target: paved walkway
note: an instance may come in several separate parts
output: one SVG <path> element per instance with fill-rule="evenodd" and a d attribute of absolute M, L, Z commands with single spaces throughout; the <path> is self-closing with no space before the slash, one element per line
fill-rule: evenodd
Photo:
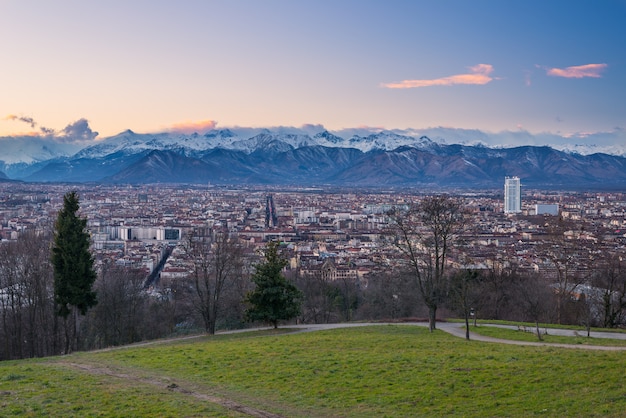
<path fill-rule="evenodd" d="M 558 347 L 562 348 L 595 350 L 614 351 L 626 351 L 626 346 L 603 346 L 580 344 L 566 344 L 525 341 L 521 341 L 502 339 L 485 336 L 471 332 L 470 326 L 470 339 L 478 341 L 491 342 L 504 344 L 530 346 Z M 458 337 L 465 338 L 465 325 L 457 323 L 438 323 L 437 327 L 442 330 Z M 556 329 L 549 329 L 549 333 L 553 335 L 558 335 L 575 336 L 574 330 Z M 623 334 L 602 332 L 604 333 L 595 333 L 606 335 L 602 337 L 592 334 L 591 336 L 595 338 L 617 338 L 621 339 L 624 337 L 615 337 Z M 517 329 L 517 326 L 501 326 L 506 328 Z M 496 326 L 483 324 L 482 326 Z"/>
<path fill-rule="evenodd" d="M 470 326 L 470 340 L 514 345 L 529 346 L 556 347 L 574 349 L 579 349 L 611 351 L 626 351 L 626 346 L 604 346 L 580 344 L 568 344 L 522 341 L 502 339 L 485 336 L 472 332 Z M 327 324 L 314 324 L 286 326 L 285 328 L 297 328 L 301 330 L 300 332 L 308 332 L 332 329 L 378 325 L 397 325 L 428 326 L 428 322 L 408 322 L 406 323 L 349 323 Z M 444 331 L 452 335 L 465 339 L 466 335 L 465 324 L 459 323 L 437 322 L 437 329 Z M 591 332 L 591 338 L 598 338 L 626 339 L 626 334 L 621 333 L 601 332 Z M 549 328 L 548 332 L 553 335 L 576 336 L 575 331 L 580 335 L 586 335 L 586 332 L 562 329 L 555 329 Z M 486 324 L 482 324 L 479 326 L 490 326 L 514 329 L 518 329 L 517 326 Z"/>
<path fill-rule="evenodd" d="M 540 327 L 540 332 L 545 332 L 550 335 L 565 336 L 573 337 L 580 336 L 587 337 L 587 331 L 576 330 L 562 329 L 544 328 Z M 591 331 L 589 335 L 592 338 L 604 338 L 613 339 L 626 340 L 626 333 L 611 332 L 607 332 Z M 486 324 L 479 324 L 479 326 L 487 326 L 508 329 L 519 330 L 518 326 L 512 325 Z M 536 327 L 526 327 L 531 328 L 534 332 Z"/>

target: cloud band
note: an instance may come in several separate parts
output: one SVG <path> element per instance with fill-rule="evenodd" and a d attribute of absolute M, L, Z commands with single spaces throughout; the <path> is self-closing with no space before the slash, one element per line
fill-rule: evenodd
<path fill-rule="evenodd" d="M 547 75 L 552 76 L 568 78 L 583 78 L 587 77 L 596 78 L 600 78 L 602 72 L 609 66 L 605 63 L 600 63 L 598 64 L 589 64 L 577 66 L 572 66 L 564 68 L 547 68 L 546 71 Z"/>
<path fill-rule="evenodd" d="M 469 73 L 454 75 L 446 77 L 434 79 L 406 80 L 396 83 L 385 83 L 380 86 L 385 88 L 400 89 L 417 88 L 421 87 L 462 85 L 484 85 L 492 81 L 494 79 L 490 75 L 494 70 L 492 65 L 488 64 L 480 64 L 467 68 L 471 71 Z"/>

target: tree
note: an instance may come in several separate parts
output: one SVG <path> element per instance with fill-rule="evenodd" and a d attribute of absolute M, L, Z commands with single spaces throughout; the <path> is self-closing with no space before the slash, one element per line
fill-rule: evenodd
<path fill-rule="evenodd" d="M 329 323 L 336 319 L 336 301 L 334 295 L 334 290 L 326 275 L 322 274 L 321 270 L 312 275 L 297 275 L 295 279 L 298 286 L 303 292 L 302 314 L 302 321 L 306 323 Z"/>
<path fill-rule="evenodd" d="M 133 343 L 145 339 L 144 324 L 151 319 L 148 311 L 149 297 L 144 290 L 143 286 L 146 276 L 144 270 L 118 266 L 113 263 L 105 263 L 94 286 L 98 296 L 98 303 L 89 313 L 83 327 L 83 348 L 99 348 Z"/>
<path fill-rule="evenodd" d="M 482 298 L 481 317 L 491 319 L 511 319 L 515 314 L 511 301 L 514 298 L 516 282 L 520 279 L 518 272 L 518 264 L 515 257 L 505 253 L 501 256 L 494 254 L 491 258 L 486 260 L 487 269 L 481 272 L 482 284 L 481 289 L 483 293 Z"/>
<path fill-rule="evenodd" d="M 403 271 L 399 274 L 386 269 L 370 273 L 367 277 L 367 284 L 362 291 L 362 302 L 359 307 L 359 319 L 393 319 L 415 317 L 419 315 L 421 308 L 419 295 L 415 291 L 415 287 L 411 276 Z"/>
<path fill-rule="evenodd" d="M 194 293 L 193 299 L 194 307 L 203 319 L 205 329 L 207 333 L 214 334 L 216 329 L 216 323 L 222 309 L 222 295 L 242 276 L 243 262 L 243 256 L 240 246 L 225 232 L 216 234 L 215 238 L 209 237 L 196 233 L 191 233 L 186 242 L 186 251 L 193 261 L 193 271 L 190 278 Z"/>
<path fill-rule="evenodd" d="M 553 285 L 556 296 L 556 320 L 558 324 L 574 322 L 572 309 L 575 296 L 586 279 L 581 273 L 587 270 L 593 263 L 589 258 L 590 250 L 588 240 L 582 238 L 584 230 L 584 225 L 575 223 L 559 217 L 546 218 L 546 230 L 549 238 L 544 242 L 542 252 L 548 265 L 552 266 L 555 273 Z"/>
<path fill-rule="evenodd" d="M 35 231 L 28 230 L 21 233 L 17 241 L 0 244 L 0 359 L 32 357 L 57 354 L 54 349 L 57 339 L 54 331 L 56 322 L 52 292 L 53 287 L 52 272 L 49 265 L 51 234 L 46 230 Z"/>
<path fill-rule="evenodd" d="M 289 320 L 300 314 L 303 293 L 283 276 L 282 269 L 287 265 L 287 261 L 278 254 L 278 242 L 269 242 L 266 247 L 264 253 L 265 260 L 256 265 L 252 280 L 257 287 L 247 295 L 246 301 L 250 305 L 246 312 L 246 316 L 249 321 L 261 321 L 268 322 L 277 328 L 279 320 Z"/>
<path fill-rule="evenodd" d="M 609 255 L 595 272 L 591 284 L 595 286 L 596 296 L 594 301 L 601 316 L 601 325 L 604 327 L 616 327 L 624 324 L 626 319 L 626 262 L 621 255 Z"/>
<path fill-rule="evenodd" d="M 460 204 L 457 200 L 444 195 L 424 198 L 421 202 L 409 206 L 406 210 L 396 209 L 389 212 L 392 223 L 392 232 L 394 236 L 394 244 L 403 256 L 417 287 L 418 291 L 429 311 L 429 328 L 431 332 L 436 328 L 436 311 L 445 298 L 447 287 L 446 264 L 449 253 L 458 236 L 463 225 L 463 215 Z"/>
<path fill-rule="evenodd" d="M 521 280 L 516 283 L 517 296 L 517 300 L 527 321 L 531 321 L 535 323 L 537 339 L 541 341 L 543 339 L 539 327 L 539 322 L 546 318 L 552 304 L 554 295 L 551 288 L 544 278 L 537 274 L 529 274 Z"/>
<path fill-rule="evenodd" d="M 466 269 L 462 269 L 457 271 L 451 276 L 449 297 L 451 307 L 455 308 L 457 312 L 461 313 L 465 321 L 466 333 L 466 339 L 470 340 L 469 323 L 469 318 L 471 313 L 476 314 L 475 308 L 478 306 L 482 293 L 481 284 L 482 278 L 476 270 Z"/>
<path fill-rule="evenodd" d="M 94 260 L 89 248 L 90 244 L 90 238 L 86 228 L 87 220 L 78 216 L 79 204 L 79 198 L 75 190 L 65 194 L 63 208 L 58 214 L 55 226 L 55 232 L 51 258 L 54 272 L 54 297 L 57 315 L 63 318 L 66 324 L 66 353 L 70 351 L 70 332 L 67 322 L 69 315 L 73 312 L 73 335 L 76 346 L 78 341 L 78 314 L 85 315 L 90 308 L 96 305 L 97 301 L 96 294 L 92 289 L 96 276 L 93 266 Z"/>

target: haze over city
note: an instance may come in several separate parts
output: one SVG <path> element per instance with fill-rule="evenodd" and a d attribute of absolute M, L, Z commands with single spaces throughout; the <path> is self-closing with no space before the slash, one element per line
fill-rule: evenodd
<path fill-rule="evenodd" d="M 33 2 L 4 1 L 0 3 L 0 36 L 5 39 L 0 84 L 0 137 L 38 136 L 73 141 L 93 141 L 130 129 L 139 132 L 205 132 L 217 127 L 323 127 L 338 133 L 396 130 L 408 131 L 439 127 L 528 134 L 516 139 L 518 143 L 548 134 L 562 138 L 575 137 L 577 142 L 604 140 L 624 144 L 626 75 L 624 50 L 626 5 L 623 1 L 537 1 L 515 2 L 479 1 L 346 1 L 332 2 L 246 1 L 120 2 Z"/>

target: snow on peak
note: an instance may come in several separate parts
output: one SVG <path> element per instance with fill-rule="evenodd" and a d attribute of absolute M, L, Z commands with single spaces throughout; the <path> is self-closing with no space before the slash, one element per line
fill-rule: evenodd
<path fill-rule="evenodd" d="M 548 145 L 558 150 L 585 155 L 602 152 L 608 154 L 626 156 L 626 131 L 616 130 L 611 132 L 569 136 L 553 134 L 533 134 L 523 131 L 492 133 L 475 130 L 444 128 L 385 130 L 365 128 L 330 132 L 320 125 L 312 125 L 300 128 L 287 127 L 265 128 L 254 128 L 238 127 L 213 129 L 203 134 L 194 133 L 190 134 L 171 132 L 142 134 L 127 130 L 107 138 L 86 143 L 65 143 L 41 137 L 16 137 L 0 138 L 0 162 L 5 164 L 24 163 L 30 164 L 60 157 L 87 158 L 102 158 L 114 153 L 130 154 L 152 150 L 175 150 L 188 155 L 216 148 L 230 149 L 250 153 L 263 149 L 278 152 L 301 147 L 318 145 L 328 147 L 356 148 L 364 152 L 376 149 L 389 151 L 402 147 L 410 147 L 427 150 L 437 150 L 444 144 L 455 144 L 496 148 L 507 148 L 525 145 L 539 146 Z"/>

